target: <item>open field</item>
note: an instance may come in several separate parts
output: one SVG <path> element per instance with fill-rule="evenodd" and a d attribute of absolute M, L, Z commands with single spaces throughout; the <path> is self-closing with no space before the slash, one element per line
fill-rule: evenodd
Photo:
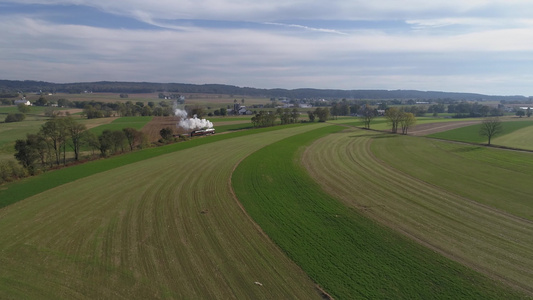
<path fill-rule="evenodd" d="M 375 138 L 372 142 L 372 153 L 382 160 L 404 173 L 445 189 L 463 197 L 533 222 L 533 204 L 530 200 L 530 189 L 533 178 L 533 157 L 532 153 L 526 153 L 439 141 L 416 138 L 391 136 L 387 138 Z"/>
<path fill-rule="evenodd" d="M 459 119 L 435 117 L 417 117 L 416 124 L 409 129 L 408 133 L 412 135 L 426 135 L 425 130 L 430 129 L 439 128 L 438 132 L 452 128 L 467 126 L 469 124 L 473 124 L 481 122 L 481 119 L 477 118 L 467 118 Z M 329 120 L 328 123 L 338 124 L 359 127 L 364 127 L 363 123 L 359 117 L 338 117 L 338 120 Z M 384 117 L 377 117 L 370 123 L 370 128 L 374 130 L 390 131 L 390 125 Z"/>
<path fill-rule="evenodd" d="M 15 153 L 14 146 L 17 139 L 25 138 L 27 133 L 34 133 L 38 132 L 42 124 L 44 124 L 45 120 L 43 117 L 40 121 L 28 121 L 8 123 L 0 123 L 0 160 L 14 159 L 13 154 Z"/>
<path fill-rule="evenodd" d="M 320 296 L 312 281 L 254 226 L 233 197 L 228 180 L 235 164 L 245 156 L 267 144 L 323 125 L 307 125 L 232 138 L 220 138 L 215 142 L 137 162 L 60 186 L 13 204 L 0 210 L 0 298 L 100 298 L 127 299 L 136 298 L 221 299 L 236 298 L 265 299 L 312 299 Z"/>
<path fill-rule="evenodd" d="M 472 143 L 487 143 L 487 138 L 479 135 L 480 124 L 467 126 L 435 133 L 427 135 L 428 137 Z M 495 136 L 490 144 L 512 147 L 504 144 L 494 142 L 497 138 L 514 134 L 515 131 L 532 126 L 533 125 L 533 121 L 524 119 L 514 118 L 504 118 L 502 121 L 502 127 L 503 131 Z M 514 138 L 510 136 L 508 140 L 513 140 Z M 478 123 L 481 123 L 480 119 Z M 520 133 L 524 135 L 524 132 Z M 505 139 L 499 141 L 505 141 Z"/>
<path fill-rule="evenodd" d="M 7 206 L 55 187 L 64 184 L 102 172 L 162 155 L 228 139 L 246 136 L 259 133 L 265 133 L 282 129 L 303 126 L 299 124 L 294 124 L 281 127 L 272 127 L 257 129 L 250 131 L 239 131 L 224 135 L 215 135 L 208 138 L 201 137 L 192 139 L 185 143 L 181 142 L 158 147 L 140 150 L 104 159 L 93 161 L 83 164 L 44 173 L 40 175 L 27 178 L 15 182 L 4 184 L 0 186 L 0 208 Z"/>
<path fill-rule="evenodd" d="M 516 148 L 520 149 L 533 150 L 533 121 L 529 121 L 530 125 L 519 129 L 517 129 L 510 134 L 503 135 L 497 136 L 493 139 L 492 143 L 496 145 L 503 145 L 507 147 Z"/>
<path fill-rule="evenodd" d="M 481 121 L 479 118 L 478 120 L 460 121 L 459 120 L 447 122 L 436 122 L 424 123 L 420 122 L 408 130 L 408 134 L 418 136 L 423 136 L 450 130 L 464 127 L 480 123 Z"/>
<path fill-rule="evenodd" d="M 28 118 L 21 122 L 5 123 L 0 123 L 0 160 L 14 160 L 14 154 L 15 152 L 14 147 L 16 139 L 25 139 L 27 134 L 34 134 L 38 132 L 42 125 L 49 119 L 42 116 L 38 117 Z M 101 118 L 97 119 L 81 119 L 77 121 L 83 124 L 88 128 L 92 128 L 109 123 L 117 118 Z"/>
<path fill-rule="evenodd" d="M 394 135 L 352 129 L 340 134 L 326 136 L 313 144 L 304 154 L 304 163 L 312 177 L 329 193 L 364 215 L 401 233 L 425 246 L 507 285 L 533 295 L 533 209 L 530 186 L 533 176 L 532 155 L 525 153 L 505 153 L 501 150 L 483 148 L 484 153 L 478 151 L 479 147 L 462 145 L 405 136 Z"/>
<path fill-rule="evenodd" d="M 149 116 L 145 117 L 130 117 L 110 118 L 107 119 L 112 119 L 112 122 L 95 127 L 89 130 L 95 134 L 99 135 L 105 130 L 120 130 L 130 127 L 135 129 L 140 130 L 148 123 L 152 120 L 153 116 Z"/>
<path fill-rule="evenodd" d="M 533 174 L 533 161 L 527 152 L 508 155 L 504 151 L 354 129 L 339 134 L 339 128 L 322 123 L 269 128 L 198 138 L 188 142 L 149 149 L 52 172 L 0 187 L 0 212 L 0 298 L 194 298 L 305 299 L 320 298 L 321 293 L 312 279 L 337 298 L 403 298 L 494 299 L 527 297 L 507 288 L 513 287 L 532 296 L 533 276 L 533 209 L 527 193 Z M 216 125 L 218 132 L 249 125 L 240 120 L 225 120 L 229 123 Z M 261 228 L 246 214 L 232 192 L 231 185 L 250 214 Z M 335 123 L 355 123 L 358 119 L 340 118 Z M 230 184 L 231 173 L 242 159 L 241 163 Z M 463 266 L 490 276 L 491 280 Z M 302 156 L 306 170 L 298 162 Z M 311 145 L 305 153 L 302 145 Z M 148 122 L 139 118 L 137 125 Z M 309 178 L 308 169 L 316 180 Z"/>
<path fill-rule="evenodd" d="M 362 216 L 359 210 L 354 210 L 351 202 L 346 206 L 324 193 L 318 184 L 309 177 L 297 159 L 306 144 L 320 136 L 328 134 L 309 150 L 313 152 L 317 144 L 325 148 L 334 148 L 330 152 L 321 151 L 316 155 L 333 154 L 338 149 L 335 141 L 341 137 L 353 136 L 353 132 L 346 134 L 333 133 L 337 128 L 331 127 L 289 138 L 264 148 L 245 159 L 239 166 L 233 176 L 233 185 L 237 195 L 249 213 L 273 240 L 315 280 L 327 290 L 333 297 L 341 299 L 458 299 L 483 299 L 509 297 L 504 289 L 498 284 L 425 248 Z M 368 182 L 343 182 L 343 186 L 332 184 L 327 178 L 331 188 L 344 190 Z M 369 185 L 364 189 L 359 189 L 350 195 L 359 195 L 373 191 L 374 185 Z M 335 170 L 323 167 L 324 177 L 332 177 L 329 173 Z M 334 157 L 341 164 L 350 162 Z M 345 169 L 334 165 L 340 172 Z"/>
<path fill-rule="evenodd" d="M 161 139 L 160 130 L 164 128 L 169 127 L 173 129 L 175 134 L 182 134 L 186 133 L 186 131 L 177 127 L 176 125 L 180 118 L 172 116 L 167 117 L 163 117 L 155 116 L 143 127 L 141 131 L 147 135 L 150 142 L 155 142 Z"/>

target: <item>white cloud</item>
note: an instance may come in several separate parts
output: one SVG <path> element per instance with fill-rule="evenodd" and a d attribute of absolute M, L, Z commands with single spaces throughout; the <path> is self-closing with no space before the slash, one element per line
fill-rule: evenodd
<path fill-rule="evenodd" d="M 258 87 L 370 88 L 440 90 L 492 93 L 533 94 L 528 82 L 533 48 L 533 20 L 526 14 L 531 12 L 526 1 L 391 1 L 280 1 L 169 1 L 148 2 L 139 0 L 117 1 L 100 0 L 56 1 L 41 0 L 43 4 L 71 4 L 92 6 L 111 13 L 130 16 L 140 21 L 160 27 L 160 30 L 113 29 L 46 22 L 34 17 L 4 16 L 0 21 L 0 71 L 9 79 L 35 79 L 59 82 L 113 80 L 207 83 L 222 83 Z M 400 30 L 369 29 L 328 27 L 328 21 L 337 18 L 343 20 L 400 20 L 411 26 Z M 172 23 L 177 18 L 208 20 L 254 21 L 255 25 L 266 24 L 272 25 L 253 28 L 211 28 Z M 509 17 L 512 6 L 522 9 L 513 18 Z M 16 3 L 36 3 L 40 1 L 21 0 Z M 506 9 L 491 10 L 506 5 Z"/>
<path fill-rule="evenodd" d="M 98 8 L 108 12 L 139 17 L 139 11 L 153 19 L 175 19 L 179 18 L 188 19 L 232 20 L 264 22 L 284 20 L 327 19 L 331 20 L 394 19 L 411 19 L 445 17 L 453 15 L 481 17 L 488 14 L 491 18 L 510 18 L 529 17 L 533 11 L 530 0 L 438 0 L 434 1 L 420 0 L 381 0 L 371 1 L 355 0 L 351 1 L 339 0 L 306 1 L 300 0 L 275 0 L 267 1 L 245 0 L 163 0 L 155 1 L 133 0 L 17 0 L 17 4 L 72 5 L 83 5 Z"/>

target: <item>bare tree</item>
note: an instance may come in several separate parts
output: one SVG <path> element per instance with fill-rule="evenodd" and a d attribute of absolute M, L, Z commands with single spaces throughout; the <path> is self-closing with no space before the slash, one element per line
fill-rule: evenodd
<path fill-rule="evenodd" d="M 496 135 L 497 134 L 502 132 L 503 127 L 502 123 L 498 117 L 490 117 L 484 119 L 481 125 L 479 133 L 482 136 L 486 136 L 488 139 L 488 146 L 489 144 L 490 146 L 492 137 Z"/>
<path fill-rule="evenodd" d="M 360 117 L 364 124 L 364 128 L 369 129 L 371 121 L 377 116 L 377 112 L 376 109 L 371 107 L 366 104 L 365 105 L 361 107 L 358 113 L 359 113 Z"/>

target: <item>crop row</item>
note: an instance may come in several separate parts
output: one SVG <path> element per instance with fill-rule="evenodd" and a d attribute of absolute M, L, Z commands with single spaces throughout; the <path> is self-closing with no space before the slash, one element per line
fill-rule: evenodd
<path fill-rule="evenodd" d="M 469 160 L 457 155 L 455 151 L 442 151 L 438 145 L 448 145 L 443 142 L 432 142 L 425 139 L 353 130 L 342 134 L 330 135 L 313 144 L 305 153 L 304 160 L 307 169 L 316 181 L 329 193 L 366 216 L 375 220 L 448 257 L 509 285 L 530 293 L 533 280 L 533 237 L 533 223 L 503 210 L 506 205 L 510 211 L 513 205 L 532 211 L 522 196 L 528 195 L 524 184 L 532 180 L 523 173 L 494 167 L 478 160 Z M 502 183 L 515 180 L 517 187 L 513 188 Z M 462 153 L 466 145 L 459 145 L 453 149 Z M 509 192 L 514 192 L 513 196 L 506 198 Z M 471 151 L 477 147 L 468 146 Z M 481 200 L 490 194 L 491 198 Z"/>
<path fill-rule="evenodd" d="M 245 156 L 270 143 L 324 125 L 316 124 L 307 126 L 294 126 L 215 136 L 148 150 L 45 174 L 58 180 L 73 175 L 63 184 L 49 179 L 34 182 L 47 190 L 0 209 L 0 298 L 71 298 L 144 299 L 163 298 L 186 299 L 280 299 L 284 298 L 303 299 L 320 298 L 313 282 L 292 262 L 253 224 L 240 207 L 230 190 L 229 179 L 234 166 Z"/>

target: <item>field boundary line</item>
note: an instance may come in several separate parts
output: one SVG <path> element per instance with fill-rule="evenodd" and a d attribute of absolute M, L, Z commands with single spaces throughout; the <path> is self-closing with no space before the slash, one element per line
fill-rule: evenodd
<path fill-rule="evenodd" d="M 261 227 L 260 225 L 256 223 L 254 219 L 248 213 L 243 205 L 239 200 L 233 188 L 232 182 L 234 172 L 241 162 L 247 158 L 251 155 L 260 150 L 260 148 L 240 159 L 232 168 L 230 177 L 228 178 L 228 182 L 229 190 L 233 198 L 240 209 L 245 216 L 256 230 L 256 231 L 270 242 L 278 252 L 285 256 L 290 260 L 294 262 L 298 267 L 301 272 L 307 275 L 309 279 L 315 283 L 315 287 L 318 291 L 320 296 L 324 299 L 334 300 L 334 298 L 323 289 L 318 283 L 308 276 L 307 274 L 298 264 L 288 257 L 286 252 L 274 241 L 268 235 Z"/>

